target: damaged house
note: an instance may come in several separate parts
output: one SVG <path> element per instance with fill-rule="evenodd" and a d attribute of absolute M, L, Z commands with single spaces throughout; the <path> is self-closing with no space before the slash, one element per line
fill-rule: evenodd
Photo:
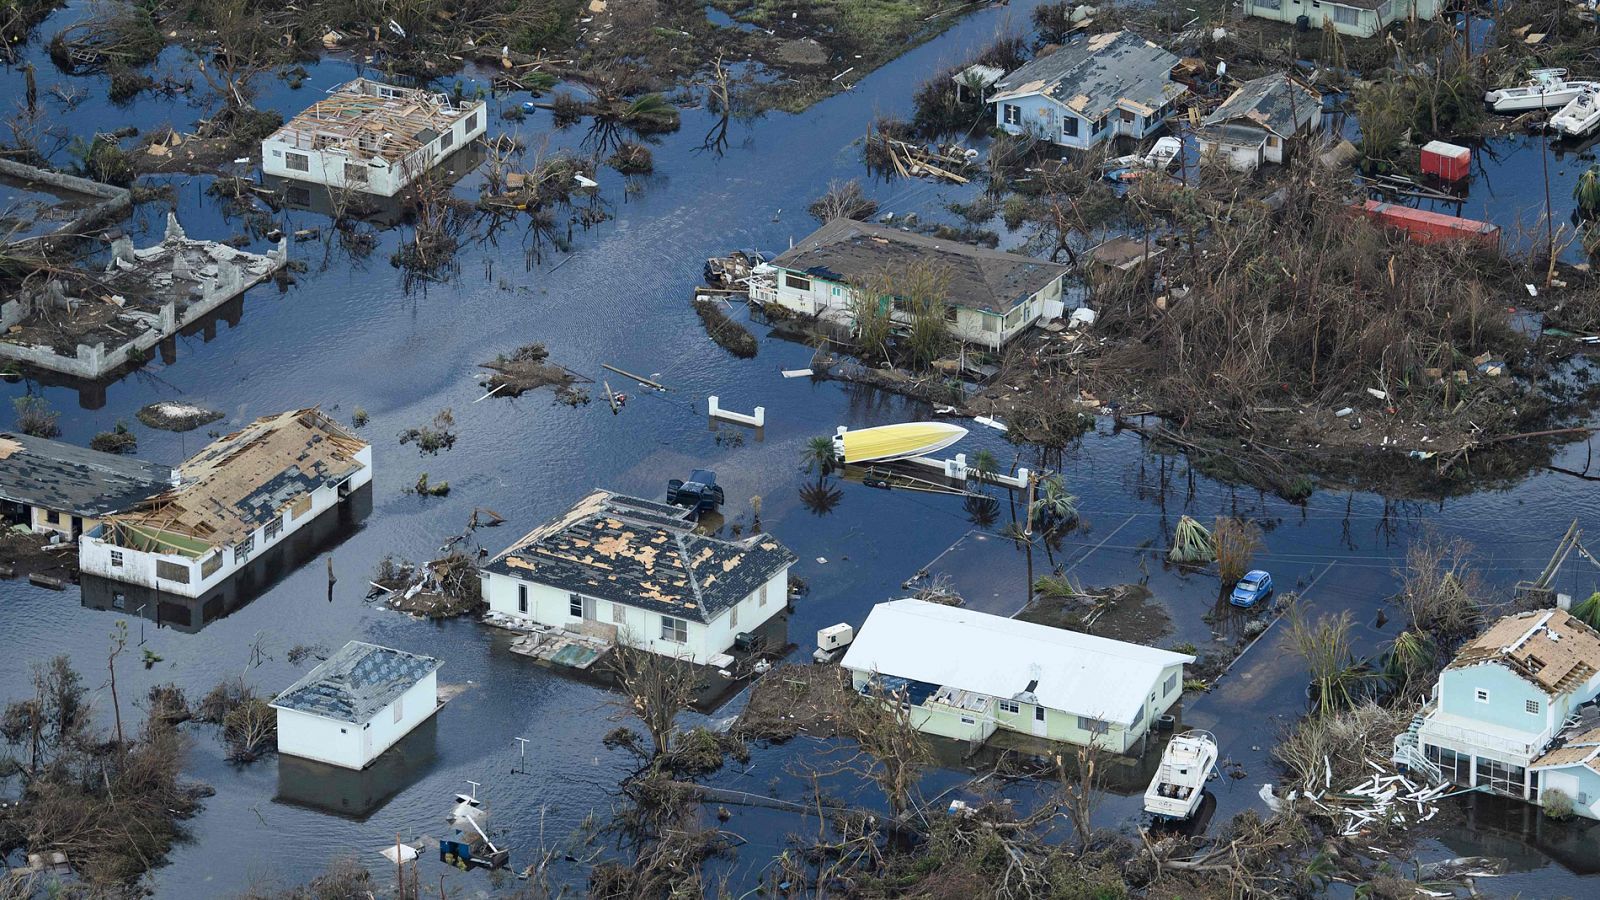
<path fill-rule="evenodd" d="M 1556 750 L 1571 720 L 1600 695 L 1600 634 L 1563 609 L 1545 609 L 1504 616 L 1464 646 L 1440 674 L 1431 699 L 1408 730 L 1396 737 L 1394 761 L 1467 787 L 1476 787 L 1514 798 L 1538 801 L 1542 788 L 1558 784 L 1565 790 L 1581 790 L 1570 766 L 1585 765 L 1592 754 Z M 1600 715 L 1590 715 L 1588 728 L 1600 727 Z M 1568 745 L 1579 750 L 1592 736 Z M 1584 804 L 1600 801 L 1600 794 L 1590 794 Z M 1555 778 L 1556 770 L 1566 770 L 1566 777 Z"/>
<path fill-rule="evenodd" d="M 567 629 L 701 664 L 728 665 L 727 650 L 749 648 L 764 625 L 787 607 L 789 569 L 797 557 L 770 535 L 759 533 L 738 542 L 695 533 L 692 510 L 597 489 L 558 518 L 530 532 L 482 566 L 482 593 L 492 612 L 516 616 L 531 624 Z"/>
<path fill-rule="evenodd" d="M 163 241 L 148 248 L 134 248 L 131 238 L 124 236 L 112 241 L 109 261 L 102 273 L 76 269 L 47 279 L 39 289 L 20 292 L 0 303 L 0 358 L 88 380 L 104 378 L 122 367 L 146 359 L 154 347 L 282 269 L 288 263 L 286 238 L 269 254 L 253 254 L 216 242 L 190 239 L 170 212 Z"/>
<path fill-rule="evenodd" d="M 267 551 L 332 508 L 372 479 L 371 447 L 314 407 L 259 418 L 240 430 L 216 440 L 177 468 L 177 485 L 140 503 L 130 511 L 110 516 L 80 539 L 80 568 L 84 573 L 195 599 L 226 582 L 256 556 Z"/>
<path fill-rule="evenodd" d="M 1429 20 L 1437 16 L 1440 8 L 1437 0 L 1342 0 L 1336 3 L 1329 0 L 1244 0 L 1244 10 L 1247 15 L 1293 24 L 1302 30 L 1323 28 L 1329 23 L 1341 34 L 1360 38 L 1373 37 L 1393 23 L 1413 18 Z"/>
<path fill-rule="evenodd" d="M 764 266 L 751 278 L 750 299 L 761 304 L 774 303 L 795 312 L 854 326 L 858 286 L 920 266 L 931 267 L 943 281 L 946 326 L 955 339 L 998 350 L 1037 321 L 1059 318 L 1064 310 L 1063 280 L 1068 271 L 1067 266 L 1020 254 L 993 250 L 842 218 L 827 223 Z M 893 321 L 906 326 L 913 316 L 905 299 L 886 295 L 877 299 L 881 307 L 889 307 Z"/>
<path fill-rule="evenodd" d="M 486 104 L 482 99 L 457 106 L 448 95 L 416 88 L 397 87 L 359 78 L 330 89 L 327 97 L 310 106 L 263 140 L 261 157 L 264 174 L 389 197 L 395 195 L 452 154 L 485 133 L 487 125 Z"/>
<path fill-rule="evenodd" d="M 909 709 L 911 725 L 923 732 L 965 741 L 983 741 L 999 730 L 1124 753 L 1138 751 L 1153 722 L 1181 699 L 1184 665 L 1195 662 L 1194 656 L 915 599 L 903 599 L 875 605 L 840 663 L 850 673 L 857 691 L 881 690 Z"/>
<path fill-rule="evenodd" d="M 1245 82 L 1204 120 L 1198 134 L 1203 160 L 1223 162 L 1236 171 L 1253 172 L 1265 163 L 1283 164 L 1294 146 L 1322 129 L 1323 111 L 1321 95 L 1288 74 L 1273 74 Z"/>
<path fill-rule="evenodd" d="M 9 432 L 0 434 L 0 512 L 8 522 L 26 524 L 37 533 L 55 532 L 70 540 L 98 526 L 103 517 L 127 511 L 143 501 L 172 487 L 172 472 L 168 467 L 124 456 L 93 450 L 53 440 Z"/>
<path fill-rule="evenodd" d="M 996 108 L 996 125 L 1010 134 L 1029 134 L 1062 146 L 1084 150 L 1119 134 L 1141 140 L 1161 128 L 1179 100 L 1188 93 L 1188 87 L 1172 79 L 1173 69 L 1181 63 L 1177 56 L 1131 32 L 1119 31 L 1095 35 L 1039 57 L 995 82 L 989 100 Z"/>
<path fill-rule="evenodd" d="M 274 698 L 271 705 L 275 711 L 278 752 L 354 770 L 363 769 L 433 715 L 438 710 L 437 672 L 443 664 L 437 659 L 360 641 L 351 641 Z"/>

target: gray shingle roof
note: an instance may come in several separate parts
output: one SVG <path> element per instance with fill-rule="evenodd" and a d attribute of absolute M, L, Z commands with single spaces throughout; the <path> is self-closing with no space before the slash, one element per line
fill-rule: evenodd
<path fill-rule="evenodd" d="M 356 724 L 363 724 L 443 664 L 440 660 L 359 641 L 351 641 L 275 698 L 272 706 Z"/>
<path fill-rule="evenodd" d="M 1066 266 L 1020 254 L 985 249 L 840 217 L 834 219 L 773 260 L 772 265 L 841 283 L 875 277 L 917 261 L 932 264 L 946 274 L 946 304 L 1004 314 L 1067 272 Z"/>
<path fill-rule="evenodd" d="M 1133 33 L 1120 31 L 1095 35 L 1034 60 L 1001 79 L 994 86 L 993 101 L 1041 94 L 1057 101 L 1086 119 L 1095 120 L 1115 109 L 1120 101 L 1146 115 L 1187 92 L 1186 87 L 1171 80 L 1171 71 L 1180 61 L 1179 57 Z"/>
<path fill-rule="evenodd" d="M 0 498 L 78 516 L 95 518 L 130 509 L 139 502 L 171 487 L 171 471 L 168 467 L 136 459 L 96 451 L 63 442 L 8 432 L 0 434 Z"/>
<path fill-rule="evenodd" d="M 797 558 L 772 536 L 760 533 L 738 543 L 696 534 L 684 508 L 596 490 L 560 517 L 530 532 L 484 566 L 489 571 L 570 592 L 705 623 L 754 592 Z"/>
<path fill-rule="evenodd" d="M 1321 96 L 1285 74 L 1273 74 L 1245 82 L 1203 121 L 1203 126 L 1209 129 L 1226 124 L 1269 130 L 1281 137 L 1293 136 L 1297 114 L 1303 118 L 1309 110 L 1321 111 Z"/>

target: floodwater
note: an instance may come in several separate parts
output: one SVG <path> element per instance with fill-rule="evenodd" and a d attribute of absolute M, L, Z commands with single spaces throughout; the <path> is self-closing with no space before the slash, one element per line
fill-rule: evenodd
<path fill-rule="evenodd" d="M 687 301 L 705 256 L 742 246 L 779 250 L 814 227 L 803 208 L 832 179 L 863 176 L 857 143 L 875 112 L 904 110 L 918 81 L 1027 17 L 1029 2 L 979 10 L 943 35 L 799 116 L 776 114 L 735 130 L 725 156 L 696 149 L 713 122 L 696 110 L 655 148 L 658 174 L 628 182 L 605 169 L 596 177 L 614 218 L 533 264 L 518 226 L 464 249 L 455 277 L 409 293 L 387 260 L 407 229 L 381 231 L 377 251 L 360 260 L 318 241 L 291 245 L 308 269 L 289 290 L 259 286 L 216 325 L 178 341 L 176 353 L 98 391 L 25 382 L 0 387 L 7 398 L 39 392 L 62 414 L 63 439 L 80 443 L 124 420 L 139 434 L 141 457 L 174 464 L 205 442 L 205 431 L 174 436 L 136 424 L 133 411 L 157 399 L 181 399 L 226 411 L 218 431 L 284 408 L 317 404 L 341 419 L 365 408 L 377 472 L 365 505 L 270 577 L 262 595 L 201 627 L 165 627 L 66 593 L 1 582 L 0 696 L 21 696 L 33 662 L 64 652 L 96 687 L 97 711 L 109 722 L 109 693 L 101 686 L 110 635 L 120 617 L 158 661 L 143 669 L 137 649 L 118 664 L 120 696 L 141 698 L 152 685 L 175 681 L 195 699 L 220 680 L 242 673 L 263 692 L 279 691 L 308 669 L 288 662 L 290 648 L 363 639 L 442 658 L 441 682 L 464 688 L 392 761 L 354 778 L 274 759 L 233 766 L 209 730 L 195 729 L 186 774 L 217 789 L 150 885 L 160 897 L 221 897 L 262 881 L 303 882 L 336 856 L 352 855 L 382 872 L 384 844 L 439 834 L 453 794 L 475 788 L 494 810 L 494 831 L 520 869 L 543 849 L 556 849 L 555 878 L 578 886 L 588 869 L 561 850 L 593 813 L 604 819 L 629 761 L 601 746 L 616 719 L 606 692 L 511 655 L 506 636 L 470 621 L 420 622 L 364 603 L 368 577 L 385 554 L 426 560 L 482 506 L 508 517 L 506 526 L 477 535 L 492 552 L 598 485 L 653 496 L 693 466 L 713 467 L 727 490 L 729 522 L 749 524 L 753 497 L 761 497 L 761 524 L 799 554 L 795 572 L 809 584 L 789 623 L 796 658 L 808 658 L 818 627 L 861 622 L 873 603 L 901 595 L 901 583 L 947 551 L 980 608 L 1009 613 L 1023 605 L 1029 552 L 999 537 L 1011 500 L 998 496 L 999 521 L 976 526 L 959 497 L 874 489 L 836 479 L 838 504 L 814 510 L 802 502 L 801 446 L 814 434 L 926 416 L 923 405 L 868 389 L 778 375 L 807 364 L 809 349 L 764 336 L 756 359 L 737 360 L 708 341 Z M 1485 574 L 1502 587 L 1537 572 L 1572 518 L 1595 524 L 1600 495 L 1584 482 L 1550 472 L 1446 502 L 1410 502 L 1322 489 L 1302 506 L 1214 483 L 1105 423 L 1054 461 L 1081 499 L 1084 527 L 1031 554 L 1036 575 L 1058 565 L 1089 586 L 1146 580 L 1174 621 L 1170 642 L 1232 637 L 1241 620 L 1219 602 L 1216 578 L 1167 570 L 1161 558 L 1177 516 L 1251 515 L 1267 530 L 1260 563 L 1319 612 L 1353 610 L 1364 649 L 1374 649 L 1398 629 L 1375 624 L 1408 545 L 1426 527 L 1475 542 Z M 1211 693 L 1186 703 L 1185 724 L 1209 728 L 1250 777 L 1217 785 L 1217 818 L 1254 805 L 1275 733 L 1303 709 L 1304 674 L 1273 628 Z M 555 406 L 547 394 L 477 402 L 476 364 L 532 341 L 546 342 L 555 360 L 633 396 L 624 409 Z M 51 116 L 75 135 L 121 126 L 189 125 L 208 111 L 182 97 L 143 97 L 124 107 L 104 101 L 105 79 L 61 79 L 37 43 L 29 48 Z M 751 841 L 721 865 L 739 883 L 750 883 L 802 823 L 776 810 L 736 808 L 726 826 Z M 802 765 L 821 749 L 803 738 L 718 773 L 714 784 L 802 797 Z M 1559 858 L 1503 828 L 1528 864 L 1500 885 L 1539 895 L 1585 892 Z M 171 176 L 179 216 L 192 236 L 224 238 L 243 231 L 206 197 L 207 177 Z M 882 210 L 934 217 L 969 190 L 920 182 L 870 183 Z M 315 66 L 300 90 L 264 80 L 260 104 L 291 115 L 358 68 L 335 60 Z M 453 451 L 424 457 L 396 436 L 451 407 L 461 436 Z M 492 100 L 493 128 L 517 132 L 533 146 L 577 143 L 583 131 L 554 132 L 544 111 L 515 124 L 497 118 L 519 96 Z M 767 408 L 765 433 L 707 424 L 705 402 L 714 393 L 728 409 Z M 976 424 L 962 447 L 1037 466 L 1035 454 Z M 422 857 L 422 883 L 444 877 L 453 890 L 494 890 L 490 875 L 449 870 L 428 852 Z M 166 209 L 148 203 L 132 225 L 144 243 L 158 233 Z M 1106 825 L 1136 822 L 1139 803 L 1129 796 L 1104 805 Z M 965 775 L 956 761 L 927 775 L 929 795 L 957 786 Z M 453 487 L 445 499 L 406 494 L 422 472 Z M 603 362 L 669 385 L 667 394 L 642 393 Z M 286 230 L 327 225 L 315 212 L 288 212 Z M 59 82 L 78 86 L 84 98 L 69 110 L 50 90 Z M 85 12 L 75 5 L 42 26 L 43 39 Z M 1591 573 L 1568 569 L 1561 588 L 1591 590 Z M 872 803 L 870 790 L 838 783 L 834 793 Z M 170 50 L 158 67 L 182 75 L 182 55 Z M 2 73 L 10 96 L 21 96 L 21 74 Z M 1573 446 L 1562 459 L 1582 469 L 1585 448 Z M 1458 843 L 1471 844 L 1480 830 L 1462 828 Z M 338 580 L 328 599 L 328 560 Z"/>

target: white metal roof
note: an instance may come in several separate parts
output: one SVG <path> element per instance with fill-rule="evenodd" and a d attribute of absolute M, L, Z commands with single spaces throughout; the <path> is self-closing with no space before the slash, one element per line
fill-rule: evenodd
<path fill-rule="evenodd" d="M 999 698 L 1040 704 L 1048 708 L 1129 725 L 1167 666 L 1195 662 L 1193 656 L 914 599 L 904 599 L 875 605 L 840 664 L 846 668 L 984 693 Z M 1033 698 L 1025 697 L 1031 683 Z"/>

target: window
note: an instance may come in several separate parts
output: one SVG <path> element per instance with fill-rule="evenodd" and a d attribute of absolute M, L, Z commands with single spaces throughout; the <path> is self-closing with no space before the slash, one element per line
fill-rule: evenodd
<path fill-rule="evenodd" d="M 1481 703 L 1488 703 L 1490 699 L 1490 694 L 1487 689 L 1479 688 L 1475 690 L 1475 701 Z"/>
<path fill-rule="evenodd" d="M 1064 117 L 1062 125 L 1063 135 L 1069 137 L 1076 137 L 1079 132 L 1079 121 L 1075 116 L 1068 116 Z"/>
<path fill-rule="evenodd" d="M 1022 122 L 1022 111 L 1020 107 L 1013 104 L 1002 104 L 1003 122 L 1006 124 L 1021 126 Z"/>
<path fill-rule="evenodd" d="M 1278 140 L 1277 136 L 1268 134 L 1266 138 L 1266 146 L 1270 148 L 1274 148 L 1278 146 Z"/>
<path fill-rule="evenodd" d="M 241 563 L 247 560 L 253 551 L 254 543 L 254 533 L 234 545 L 234 558 L 236 563 Z"/>
<path fill-rule="evenodd" d="M 1282 6 L 1282 0 L 1251 0 L 1251 5 L 1258 9 L 1275 10 L 1281 10 Z"/>
<path fill-rule="evenodd" d="M 805 277 L 786 272 L 784 276 L 784 285 L 789 288 L 800 291 L 807 292 L 811 291 L 811 284 L 810 279 Z"/>
<path fill-rule="evenodd" d="M 1393 7 L 1392 0 L 1385 0 L 1378 8 L 1377 13 L 1380 25 L 1390 22 L 1393 18 Z"/>
<path fill-rule="evenodd" d="M 661 621 L 661 639 L 678 643 L 687 643 L 687 621 L 682 619 L 663 615 Z"/>
<path fill-rule="evenodd" d="M 1135 114 L 1129 110 L 1121 110 L 1121 118 L 1124 124 L 1132 124 L 1135 120 Z"/>
<path fill-rule="evenodd" d="M 1163 686 L 1163 697 L 1170 696 L 1173 691 L 1177 686 L 1178 678 L 1178 673 L 1175 672 L 1167 678 Z"/>
<path fill-rule="evenodd" d="M 403 707 L 403 695 L 399 698 L 397 698 L 393 706 L 393 722 L 397 723 L 401 722 L 404 716 Z"/>
<path fill-rule="evenodd" d="M 758 605 L 763 607 L 767 604 L 768 598 L 768 584 L 765 583 L 760 586 L 758 597 Z"/>
<path fill-rule="evenodd" d="M 1333 19 L 1336 24 L 1340 24 L 1353 26 L 1358 24 L 1360 16 L 1360 11 L 1354 8 L 1337 4 L 1331 4 L 1333 12 Z"/>
<path fill-rule="evenodd" d="M 1106 126 L 1106 117 L 1103 116 L 1093 121 L 1091 131 L 1092 134 L 1097 134 L 1104 130 Z"/>
<path fill-rule="evenodd" d="M 217 549 L 202 560 L 200 570 L 202 578 L 208 577 L 220 569 L 223 561 L 222 552 Z"/>
<path fill-rule="evenodd" d="M 1102 720 L 1083 716 L 1078 716 L 1077 720 L 1079 729 L 1093 734 L 1102 735 L 1107 733 L 1109 729 L 1108 723 Z"/>
<path fill-rule="evenodd" d="M 112 608 L 121 610 L 126 608 L 126 595 L 121 592 L 114 592 L 112 599 Z"/>
<path fill-rule="evenodd" d="M 292 152 L 285 153 L 285 160 L 286 168 L 291 170 L 305 172 L 309 171 L 309 155 Z"/>
<path fill-rule="evenodd" d="M 190 570 L 187 565 L 161 560 L 157 560 L 157 578 L 178 583 L 190 583 Z"/>
<path fill-rule="evenodd" d="M 439 146 L 441 151 L 445 150 L 452 146 L 453 142 L 453 131 L 447 131 L 442 133 L 439 139 Z"/>
<path fill-rule="evenodd" d="M 1130 725 L 1130 727 L 1136 727 L 1144 720 L 1145 711 L 1142 706 L 1137 712 Z"/>
<path fill-rule="evenodd" d="M 583 601 L 581 595 L 573 593 L 569 595 L 569 613 L 572 617 L 579 618 L 583 618 Z"/>
<path fill-rule="evenodd" d="M 283 524 L 283 517 L 280 515 L 267 523 L 263 530 L 264 535 L 264 539 L 269 541 L 274 539 L 282 532 Z"/>
<path fill-rule="evenodd" d="M 1541 703 L 1537 700 L 1530 699 L 1525 701 L 1525 709 L 1528 714 L 1539 715 L 1541 712 Z"/>
<path fill-rule="evenodd" d="M 478 125 L 478 117 L 479 113 L 475 111 L 468 116 L 465 121 L 465 131 L 469 133 L 477 129 Z"/>
<path fill-rule="evenodd" d="M 1424 753 L 1427 759 L 1439 766 L 1445 778 L 1453 783 L 1464 785 L 1470 784 L 1471 772 L 1471 754 L 1458 754 L 1452 750 L 1424 744 Z"/>
<path fill-rule="evenodd" d="M 1526 773 L 1524 768 L 1486 758 L 1478 758 L 1476 766 L 1477 782 L 1479 786 L 1487 785 L 1493 792 L 1519 797 L 1523 795 Z"/>
<path fill-rule="evenodd" d="M 956 323 L 958 319 L 959 308 L 954 306 L 947 306 L 944 310 L 944 318 L 947 323 Z"/>
<path fill-rule="evenodd" d="M 1018 714 L 1020 711 L 1020 705 L 1011 701 L 1001 700 L 997 702 L 998 709 L 1002 712 L 1010 714 Z"/>
<path fill-rule="evenodd" d="M 990 313 L 984 312 L 982 316 L 983 331 L 993 333 L 1000 331 L 1000 318 Z"/>
<path fill-rule="evenodd" d="M 364 164 L 346 162 L 344 168 L 344 179 L 347 183 L 356 184 L 364 184 L 368 182 L 368 167 Z"/>
<path fill-rule="evenodd" d="M 112 550 L 110 553 L 110 562 L 113 567 L 122 567 L 124 564 L 124 559 L 123 552 L 119 550 Z"/>
<path fill-rule="evenodd" d="M 526 584 L 518 584 L 518 610 L 522 613 L 527 613 L 529 609 L 528 600 L 528 589 Z"/>
<path fill-rule="evenodd" d="M 961 716 L 960 719 L 962 723 L 968 725 L 975 725 L 976 723 L 974 718 L 966 716 Z"/>
<path fill-rule="evenodd" d="M 621 625 L 625 624 L 626 614 L 626 607 L 622 604 L 613 602 L 611 605 L 612 621 L 616 624 Z"/>
<path fill-rule="evenodd" d="M 50 524 L 60 524 L 60 515 L 57 511 L 47 510 L 44 516 L 46 522 Z"/>

